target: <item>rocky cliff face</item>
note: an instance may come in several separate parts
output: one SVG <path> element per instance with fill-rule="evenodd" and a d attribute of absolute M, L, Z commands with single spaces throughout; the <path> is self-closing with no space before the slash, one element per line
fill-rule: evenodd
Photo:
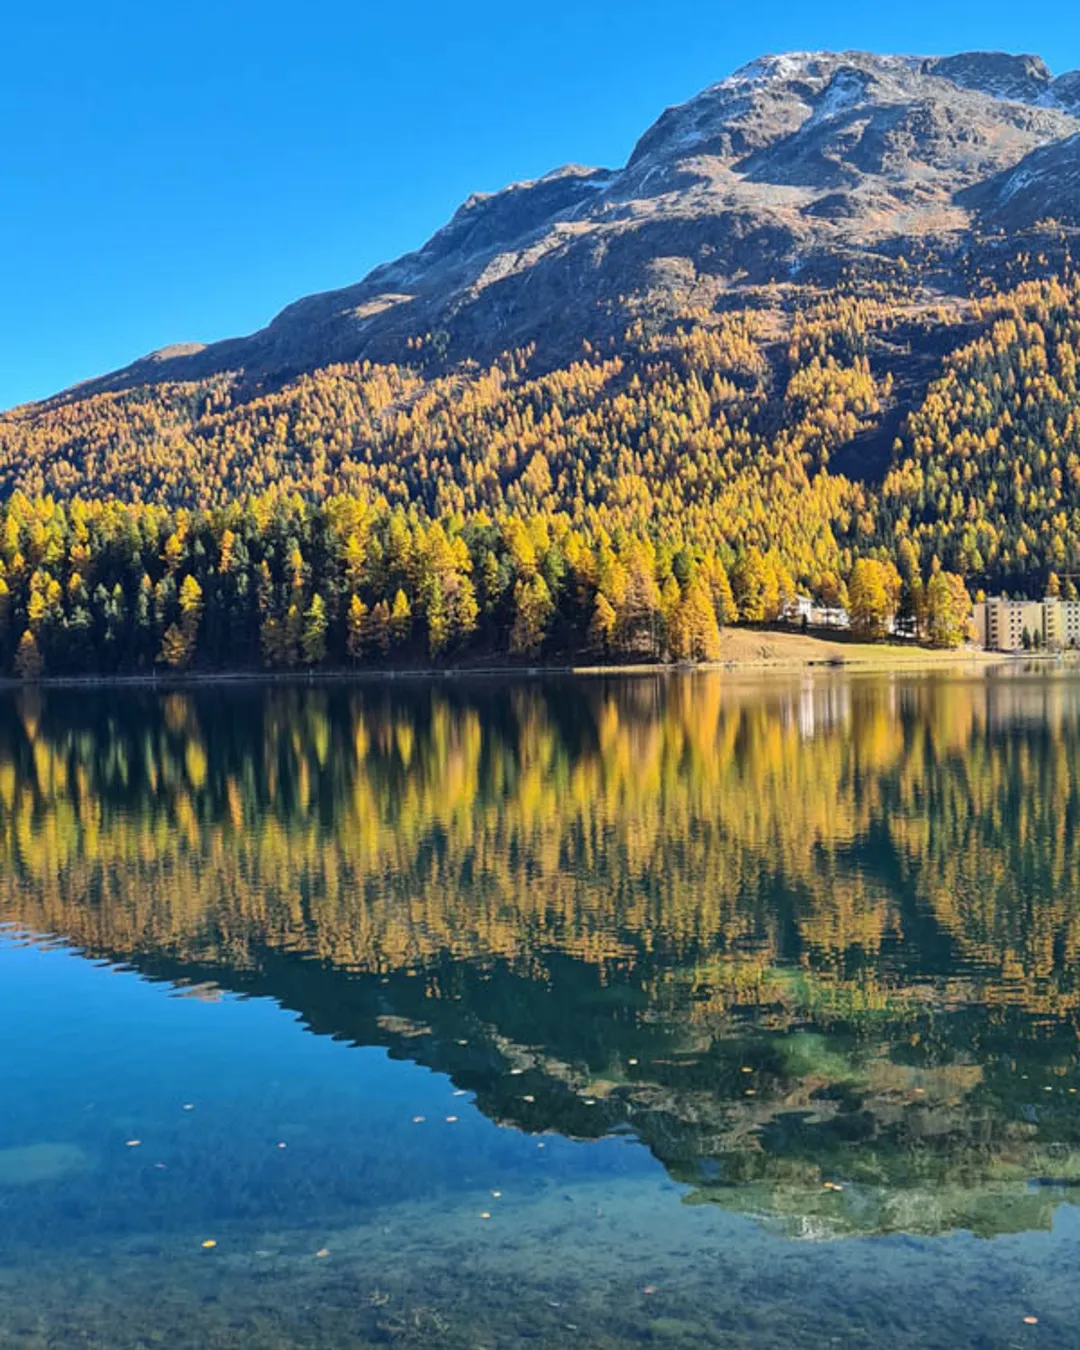
<path fill-rule="evenodd" d="M 858 53 L 796 53 L 760 59 L 663 115 L 642 136 L 625 167 L 616 171 L 567 166 L 542 178 L 471 198 L 421 249 L 376 269 L 355 286 L 296 301 L 258 334 L 202 348 L 171 348 L 95 383 L 94 388 L 122 387 L 162 378 L 191 379 L 227 369 L 270 381 L 340 359 L 404 360 L 420 336 L 440 360 L 488 359 L 503 350 L 535 342 L 540 361 L 563 359 L 583 341 L 619 335 L 631 320 L 740 304 L 756 286 L 826 286 L 842 276 L 880 277 L 913 267 L 928 296 L 966 293 L 973 267 L 992 272 L 1010 235 L 1038 230 L 1042 251 L 1064 246 L 1080 225 L 1080 71 L 1054 78 L 1037 57 L 978 52 L 931 59 Z"/>

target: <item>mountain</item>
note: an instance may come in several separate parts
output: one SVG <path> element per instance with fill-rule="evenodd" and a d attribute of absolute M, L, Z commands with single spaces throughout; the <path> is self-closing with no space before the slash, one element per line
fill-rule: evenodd
<path fill-rule="evenodd" d="M 1072 265 L 1080 229 L 1080 71 L 1054 77 L 1038 57 L 985 53 L 926 58 L 851 53 L 766 56 L 659 116 L 619 170 L 571 166 L 469 201 L 419 250 L 377 268 L 354 287 L 297 300 L 257 334 L 206 346 L 178 345 L 0 419 L 0 666 L 28 645 L 25 668 L 81 669 L 93 649 L 105 668 L 191 660 L 196 635 L 213 660 L 296 662 L 303 617 L 310 613 L 309 662 L 386 650 L 393 631 L 405 652 L 439 655 L 471 640 L 485 651 L 658 651 L 655 594 L 668 587 L 670 635 L 677 602 L 694 608 L 695 651 L 714 647 L 697 576 L 708 575 L 718 620 L 774 618 L 795 588 L 835 603 L 860 559 L 895 560 L 905 577 L 904 611 L 917 623 L 922 589 L 943 566 L 970 588 L 1038 590 L 1055 574 L 1080 576 L 1080 275 Z M 64 639 L 39 644 L 44 612 Z M 356 601 L 355 631 L 345 629 L 345 607 Z"/>
<path fill-rule="evenodd" d="M 250 378 L 280 378 L 337 361 L 408 361 L 412 340 L 431 333 L 445 359 L 490 361 L 504 351 L 534 343 L 547 364 L 578 352 L 582 337 L 595 341 L 620 336 L 630 316 L 662 317 L 732 303 L 762 284 L 831 285 L 843 276 L 889 278 L 914 249 L 925 285 L 946 295 L 966 295 L 973 249 L 980 263 L 993 269 L 1002 249 L 982 236 L 1031 227 L 1051 216 L 1070 231 L 1080 227 L 1080 71 L 1054 78 L 1038 57 L 976 52 L 931 59 L 852 53 L 793 53 L 762 58 L 665 113 L 645 132 L 622 170 L 565 166 L 539 179 L 471 197 L 423 247 L 373 271 L 354 286 L 298 300 L 252 337 L 209 345 L 169 347 L 79 392 L 242 371 Z"/>

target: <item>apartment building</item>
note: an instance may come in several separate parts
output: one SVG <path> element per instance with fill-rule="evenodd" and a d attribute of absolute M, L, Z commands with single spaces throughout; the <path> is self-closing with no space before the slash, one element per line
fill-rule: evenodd
<path fill-rule="evenodd" d="M 1066 600 L 1049 596 L 1040 601 L 1008 598 L 999 595 L 974 606 L 974 620 L 978 642 L 987 649 L 1002 651 L 1019 651 L 1029 645 L 1057 649 L 1080 646 L 1080 600 Z"/>
<path fill-rule="evenodd" d="M 1043 601 L 1044 620 L 1043 639 L 1046 646 L 1054 648 L 1080 647 L 1080 600 L 1065 600 L 1049 597 Z"/>

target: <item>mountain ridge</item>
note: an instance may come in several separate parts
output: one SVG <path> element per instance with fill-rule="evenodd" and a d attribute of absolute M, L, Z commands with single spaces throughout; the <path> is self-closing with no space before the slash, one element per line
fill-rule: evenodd
<path fill-rule="evenodd" d="M 611 341 L 637 316 L 672 317 L 688 304 L 716 309 L 761 286 L 828 286 L 853 273 L 870 280 L 892 276 L 913 244 L 931 256 L 918 267 L 918 278 L 932 296 L 965 296 L 972 255 L 990 271 L 998 265 L 996 236 L 1034 230 L 1049 215 L 1070 235 L 1080 226 L 1080 70 L 1054 76 L 1038 56 L 974 51 L 943 57 L 807 52 L 762 57 L 661 114 L 640 137 L 622 169 L 566 165 L 491 193 L 473 193 L 421 247 L 376 267 L 355 284 L 296 299 L 256 333 L 204 345 L 175 343 L 42 402 L 80 398 L 105 390 L 237 372 L 256 385 L 280 381 L 340 360 L 409 361 L 420 341 L 441 363 L 494 360 L 501 352 L 534 344 L 548 365 L 566 359 L 588 342 Z"/>

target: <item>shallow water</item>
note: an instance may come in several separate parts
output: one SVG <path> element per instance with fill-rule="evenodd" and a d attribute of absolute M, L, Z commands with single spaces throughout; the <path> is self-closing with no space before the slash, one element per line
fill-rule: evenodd
<path fill-rule="evenodd" d="M 0 1347 L 287 1347 L 431 1346 L 1074 1347 L 1080 1334 L 1080 1066 L 1077 1054 L 1080 936 L 1080 680 L 1065 675 L 851 676 L 745 680 L 721 676 L 417 684 L 377 687 L 22 694 L 0 702 Z"/>

